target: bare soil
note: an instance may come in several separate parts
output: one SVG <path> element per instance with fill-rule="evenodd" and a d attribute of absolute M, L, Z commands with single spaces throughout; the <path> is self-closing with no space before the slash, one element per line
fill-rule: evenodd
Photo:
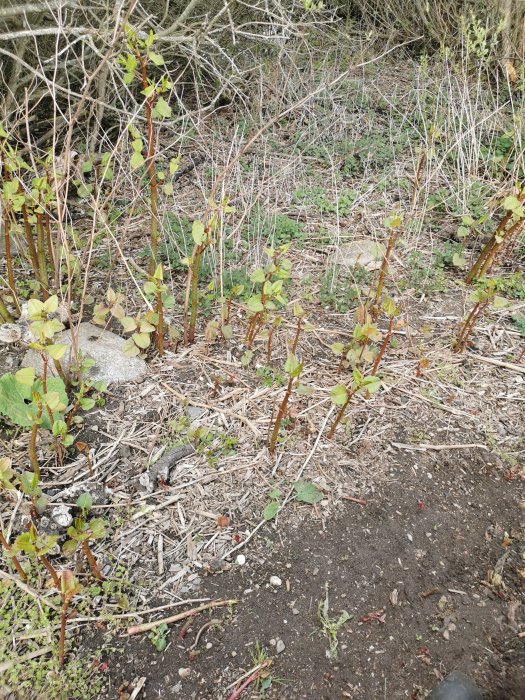
<path fill-rule="evenodd" d="M 525 686 L 525 652 L 517 633 L 525 619 L 523 600 L 524 503 L 519 504 L 522 483 L 501 477 L 490 456 L 475 450 L 398 453 L 390 480 L 368 498 L 366 507 L 351 501 L 327 520 L 321 508 L 301 507 L 296 514 L 299 522 L 265 532 L 255 547 L 246 547 L 246 564 L 205 579 L 197 595 L 214 599 L 237 598 L 240 602 L 230 611 L 197 615 L 183 640 L 179 636 L 180 627 L 171 628 L 167 650 L 159 654 L 145 635 L 125 641 L 122 653 L 107 656 L 109 680 L 104 698 L 127 697 L 123 689 L 133 687 L 133 679 L 146 677 L 141 697 L 147 700 L 168 697 L 223 700 L 232 692 L 231 684 L 255 665 L 252 656 L 257 642 L 270 656 L 272 682 L 264 697 L 322 699 L 422 698 L 447 672 L 457 669 L 472 675 L 488 700 L 519 700 Z M 328 592 L 330 617 L 337 618 L 343 609 L 353 616 L 338 632 L 338 659 L 327 659 L 329 640 L 324 636 L 318 613 L 318 605 Z M 195 657 L 189 651 L 200 628 L 213 617 L 222 621 L 200 636 Z M 259 698 L 255 683 L 243 693 L 243 698 Z M 491 570 L 502 573 L 504 586 L 494 585 Z M 279 576 L 281 586 L 270 585 L 270 576 Z M 284 652 L 276 653 L 278 639 L 285 643 Z M 190 669 L 188 677 L 180 678 L 179 669 Z"/>

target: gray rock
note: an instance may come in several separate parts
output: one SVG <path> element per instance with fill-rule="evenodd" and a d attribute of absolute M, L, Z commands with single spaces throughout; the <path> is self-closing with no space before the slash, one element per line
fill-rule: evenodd
<path fill-rule="evenodd" d="M 187 415 L 191 420 L 195 420 L 201 417 L 206 411 L 207 410 L 201 407 L 189 405 L 186 410 Z"/>
<path fill-rule="evenodd" d="M 285 645 L 283 641 L 280 639 L 278 639 L 276 645 L 276 653 L 278 654 L 282 653 L 285 649 Z"/>
<path fill-rule="evenodd" d="M 78 347 L 83 356 L 91 358 L 95 363 L 94 367 L 89 371 L 89 376 L 94 380 L 104 381 L 110 383 L 138 381 L 145 376 L 147 369 L 145 361 L 137 357 L 127 357 L 122 350 L 125 340 L 113 333 L 102 329 L 88 322 L 80 323 L 78 331 Z M 34 367 L 38 374 L 42 371 L 42 362 L 40 356 L 33 350 L 29 350 L 25 355 L 22 362 L 22 367 Z M 71 330 L 66 330 L 56 336 L 55 343 L 64 343 L 69 346 L 71 345 Z M 60 361 L 67 372 L 70 360 L 68 351 Z"/>
<path fill-rule="evenodd" d="M 354 268 L 356 265 L 368 271 L 376 270 L 380 268 L 384 256 L 385 250 L 384 246 L 371 240 L 357 240 L 340 246 L 332 257 L 333 264 Z"/>
<path fill-rule="evenodd" d="M 468 676 L 458 671 L 454 671 L 438 684 L 430 694 L 426 700 L 482 700 L 482 694 Z"/>

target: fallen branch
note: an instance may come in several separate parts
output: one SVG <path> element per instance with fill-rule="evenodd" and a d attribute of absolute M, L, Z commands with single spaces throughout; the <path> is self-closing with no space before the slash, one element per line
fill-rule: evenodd
<path fill-rule="evenodd" d="M 26 654 L 0 663 L 0 673 L 4 673 L 12 668 L 16 666 L 24 663 L 40 656 L 45 655 L 52 652 L 53 648 L 50 646 L 49 646 L 30 652 Z"/>
<path fill-rule="evenodd" d="M 343 495 L 342 498 L 344 500 L 350 501 L 357 504 L 364 506 L 366 506 L 368 502 L 364 499 L 354 497 L 345 495 Z"/>
<path fill-rule="evenodd" d="M 392 446 L 399 449 L 424 451 L 429 450 L 443 450 L 475 448 L 481 449 L 486 451 L 490 451 L 486 445 L 474 443 L 458 444 L 430 444 L 426 443 L 408 444 L 392 442 Z"/>
<path fill-rule="evenodd" d="M 127 631 L 127 635 L 132 635 L 141 634 L 157 627 L 163 624 L 171 624 L 195 615 L 206 610 L 238 604 L 238 600 L 222 600 L 220 601 L 214 601 L 175 615 L 171 616 L 151 622 L 129 627 Z"/>
<path fill-rule="evenodd" d="M 467 359 L 473 359 L 489 364 L 504 368 L 523 374 L 525 374 L 525 367 L 520 366 L 515 364 L 499 360 L 474 354 L 468 354 L 464 356 Z"/>

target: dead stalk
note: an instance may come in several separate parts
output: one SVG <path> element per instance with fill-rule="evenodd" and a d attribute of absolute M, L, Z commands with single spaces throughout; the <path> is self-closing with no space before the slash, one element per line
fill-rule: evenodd
<path fill-rule="evenodd" d="M 229 600 L 213 601 L 181 613 L 151 622 L 129 627 L 127 633 L 129 636 L 143 633 L 151 630 L 163 624 L 171 624 L 195 615 L 206 610 L 221 607 L 229 606 L 237 604 L 240 601 L 233 599 Z"/>

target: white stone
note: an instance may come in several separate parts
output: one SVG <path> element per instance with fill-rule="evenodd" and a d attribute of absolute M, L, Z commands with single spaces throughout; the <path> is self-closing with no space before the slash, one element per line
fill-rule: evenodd
<path fill-rule="evenodd" d="M 272 586 L 274 586 L 278 587 L 282 585 L 282 581 L 279 577 L 274 575 L 270 577 L 270 581 L 269 581 Z"/>
<path fill-rule="evenodd" d="M 285 649 L 285 645 L 284 642 L 280 639 L 277 640 L 276 649 L 276 653 L 278 654 L 282 653 Z"/>
<path fill-rule="evenodd" d="M 240 566 L 241 566 L 245 565 L 246 561 L 246 559 L 245 555 L 241 554 L 239 554 L 236 558 L 236 564 Z"/>
<path fill-rule="evenodd" d="M 51 512 L 51 516 L 54 521 L 61 527 L 65 528 L 70 526 L 73 522 L 73 518 L 69 507 L 65 505 L 60 505 L 53 508 Z"/>

